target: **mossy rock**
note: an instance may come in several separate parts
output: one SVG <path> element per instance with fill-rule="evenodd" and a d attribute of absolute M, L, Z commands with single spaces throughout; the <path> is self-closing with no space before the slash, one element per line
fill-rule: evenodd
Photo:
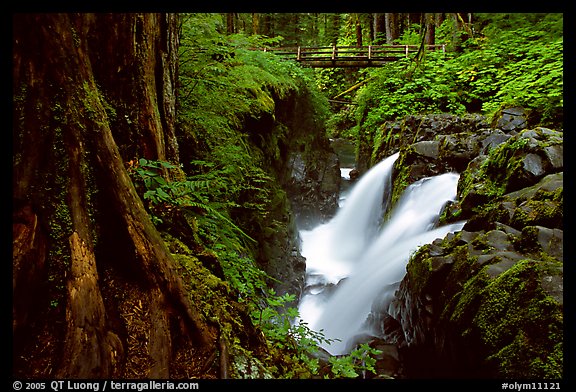
<path fill-rule="evenodd" d="M 510 227 L 480 232 L 461 231 L 423 246 L 412 256 L 407 267 L 407 275 L 400 287 L 409 287 L 410 299 L 396 300 L 396 306 L 401 308 L 397 314 L 410 314 L 412 325 L 403 320 L 403 326 L 414 347 L 427 347 L 431 342 L 435 345 L 439 361 L 444 361 L 447 369 L 465 376 L 551 379 L 562 377 L 563 317 L 562 288 L 563 274 L 561 254 L 553 254 L 550 249 L 562 247 L 561 230 L 530 226 L 520 232 Z"/>
<path fill-rule="evenodd" d="M 532 130 L 525 130 L 501 144 L 490 152 L 488 157 L 482 159 L 481 165 L 471 163 L 463 175 L 459 189 L 461 198 L 465 199 L 470 192 L 482 194 L 489 198 L 500 196 L 535 184 L 548 174 L 562 171 L 564 165 L 558 161 L 557 154 L 550 154 L 550 148 L 562 146 L 563 142 L 562 132 L 554 131 L 543 128 Z"/>
<path fill-rule="evenodd" d="M 562 306 L 543 290 L 540 283 L 544 275 L 557 272 L 559 267 L 557 263 L 547 263 L 540 260 L 526 259 L 517 263 L 512 267 L 495 277 L 486 278 L 488 266 L 462 292 L 451 321 L 468 325 L 468 334 L 475 334 L 469 329 L 476 329 L 483 345 L 483 351 L 487 353 L 486 363 L 496 367 L 500 376 L 516 378 L 535 378 L 550 379 L 560 378 L 562 374 L 562 345 L 563 317 Z M 474 313 L 457 310 L 469 305 L 469 301 L 476 301 L 478 310 Z"/>

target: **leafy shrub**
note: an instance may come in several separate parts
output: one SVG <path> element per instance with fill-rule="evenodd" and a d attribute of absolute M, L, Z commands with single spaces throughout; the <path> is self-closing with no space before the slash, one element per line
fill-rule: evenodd
<path fill-rule="evenodd" d="M 504 23 L 499 19 L 485 27 L 482 34 L 469 39 L 463 46 L 464 52 L 460 54 L 452 52 L 430 52 L 420 62 L 401 60 L 370 72 L 371 80 L 357 95 L 357 118 L 366 130 L 375 130 L 380 124 L 406 115 L 448 112 L 456 114 L 467 112 L 478 112 L 490 117 L 498 112 L 503 106 L 523 106 L 532 112 L 531 124 L 561 129 L 563 118 L 563 57 L 562 14 L 552 14 L 539 18 L 517 19 L 506 29 L 499 28 Z"/>

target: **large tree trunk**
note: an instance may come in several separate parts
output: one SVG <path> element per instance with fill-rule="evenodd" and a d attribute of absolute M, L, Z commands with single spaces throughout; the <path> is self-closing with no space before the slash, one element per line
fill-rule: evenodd
<path fill-rule="evenodd" d="M 126 372 L 125 356 L 136 348 L 129 326 L 119 326 L 102 293 L 103 266 L 122 271 L 140 288 L 139 309 L 143 310 L 149 329 L 143 337 L 142 370 L 133 376 L 168 378 L 172 338 L 171 320 L 177 320 L 199 349 L 215 346 L 217 332 L 201 316 L 185 291 L 171 255 L 150 219 L 125 167 L 125 161 L 138 157 L 178 162 L 178 149 L 174 133 L 177 28 L 175 16 L 158 14 L 20 14 L 14 16 L 14 161 L 13 192 L 15 221 L 13 233 L 15 358 L 23 358 L 30 346 L 23 342 L 24 324 L 30 324 L 30 302 L 50 301 L 53 311 L 34 315 L 42 321 L 55 320 L 54 325 L 44 326 L 60 340 L 56 346 L 37 349 L 47 368 L 35 375 L 43 377 L 83 378 L 116 377 Z M 28 297 L 23 294 L 22 285 L 45 280 L 59 282 L 47 288 L 30 287 Z M 119 244 L 130 250 L 122 252 L 113 248 Z"/>
<path fill-rule="evenodd" d="M 252 13 L 252 34 L 256 34 L 256 35 L 260 34 L 260 26 L 259 19 L 260 17 L 258 13 Z"/>
<path fill-rule="evenodd" d="M 115 108 L 115 116 L 109 120 L 117 145 L 121 148 L 122 158 L 126 161 L 135 157 L 178 162 L 178 147 L 174 130 L 175 108 L 175 95 L 174 90 L 177 71 L 177 50 L 178 40 L 176 15 L 134 14 L 107 14 L 96 17 L 87 17 L 90 26 L 86 38 L 92 69 L 101 91 L 108 104 Z"/>

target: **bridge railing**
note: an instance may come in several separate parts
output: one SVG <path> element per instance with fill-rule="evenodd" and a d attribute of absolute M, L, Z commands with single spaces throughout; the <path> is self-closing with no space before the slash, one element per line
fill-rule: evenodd
<path fill-rule="evenodd" d="M 346 46 L 302 47 L 304 46 L 290 47 L 268 48 L 262 50 L 274 53 L 285 58 L 302 62 L 335 61 L 393 61 L 403 57 L 409 57 L 411 53 L 417 53 L 420 47 L 419 45 L 370 45 L 366 46 Z M 425 50 L 439 50 L 446 51 L 445 45 L 425 45 Z"/>

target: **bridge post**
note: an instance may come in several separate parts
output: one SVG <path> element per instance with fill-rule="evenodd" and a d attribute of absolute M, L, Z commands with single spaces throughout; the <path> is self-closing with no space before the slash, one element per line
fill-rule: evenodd
<path fill-rule="evenodd" d="M 337 55 L 337 52 L 336 45 L 333 45 L 332 56 L 332 60 L 335 60 Z"/>
<path fill-rule="evenodd" d="M 409 56 L 409 46 L 407 45 L 405 45 L 405 57 L 408 58 Z"/>
<path fill-rule="evenodd" d="M 301 59 L 301 48 L 302 47 L 298 46 L 297 51 L 297 61 L 300 61 Z"/>
<path fill-rule="evenodd" d="M 368 48 L 368 60 L 371 60 L 371 45 L 369 45 Z"/>

